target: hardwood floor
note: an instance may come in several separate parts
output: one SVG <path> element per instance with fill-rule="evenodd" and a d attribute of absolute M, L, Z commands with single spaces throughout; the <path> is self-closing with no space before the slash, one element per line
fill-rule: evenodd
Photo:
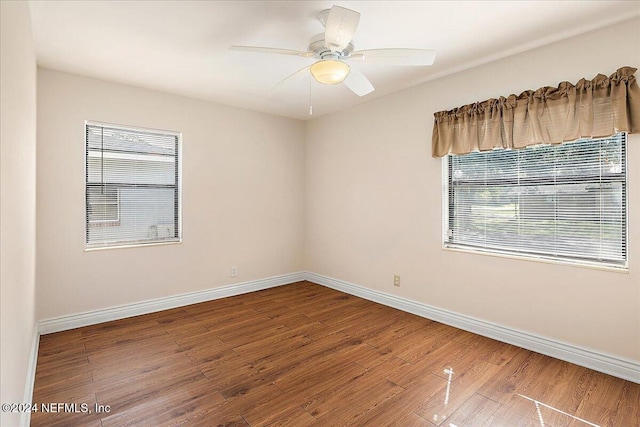
<path fill-rule="evenodd" d="M 467 332 L 307 282 L 302 282 L 262 291 L 48 335 L 41 336 L 33 403 L 76 404 L 71 406 L 50 405 L 58 413 L 35 412 L 31 418 L 33 426 L 122 426 L 126 425 L 253 426 L 279 425 L 308 426 L 386 425 L 464 427 L 489 426 L 640 426 L 640 385 Z M 102 413 L 96 412 L 95 404 L 102 405 Z"/>

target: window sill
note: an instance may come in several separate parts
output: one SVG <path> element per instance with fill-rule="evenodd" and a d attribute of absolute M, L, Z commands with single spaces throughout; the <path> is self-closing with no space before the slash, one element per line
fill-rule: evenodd
<path fill-rule="evenodd" d="M 484 250 L 474 249 L 452 245 L 444 243 L 443 250 L 448 251 L 466 253 L 470 254 L 483 255 L 534 262 L 538 262 L 550 264 L 565 265 L 576 267 L 586 268 L 604 271 L 608 271 L 620 273 L 629 273 L 628 265 L 622 266 L 611 264 L 599 264 L 595 262 L 556 259 L 542 256 L 526 255 L 520 255 L 492 250 Z"/>
<path fill-rule="evenodd" d="M 178 241 L 160 242 L 144 243 L 128 244 L 130 245 L 124 244 L 109 246 L 85 247 L 84 251 L 87 252 L 101 251 L 105 250 L 118 249 L 122 249 L 135 248 L 155 246 L 161 246 L 181 244 L 182 242 L 182 238 Z"/>

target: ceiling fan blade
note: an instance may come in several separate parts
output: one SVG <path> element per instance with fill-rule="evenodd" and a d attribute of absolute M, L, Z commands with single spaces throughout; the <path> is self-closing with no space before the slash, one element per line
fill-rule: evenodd
<path fill-rule="evenodd" d="M 422 66 L 432 65 L 435 59 L 436 52 L 432 50 L 422 49 L 389 48 L 387 49 L 376 49 L 356 51 L 351 53 L 349 59 L 356 61 L 376 63 L 393 65 Z"/>
<path fill-rule="evenodd" d="M 325 26 L 325 43 L 327 48 L 336 52 L 340 52 L 348 46 L 352 39 L 358 26 L 360 17 L 360 13 L 349 9 L 334 5 L 330 10 Z"/>
<path fill-rule="evenodd" d="M 351 67 L 350 72 L 343 82 L 349 89 L 359 96 L 363 96 L 368 94 L 374 91 L 375 89 L 369 80 L 360 72 Z"/>
<path fill-rule="evenodd" d="M 281 90 L 285 87 L 297 80 L 304 75 L 309 74 L 309 70 L 311 66 L 307 66 L 299 70 L 286 77 L 279 82 L 273 86 L 272 91 L 277 91 Z"/>
<path fill-rule="evenodd" d="M 315 55 L 311 52 L 306 52 L 287 49 L 274 48 L 253 46 L 239 46 L 233 45 L 229 47 L 229 50 L 234 51 L 238 51 L 254 53 L 264 53 L 273 54 L 288 55 L 304 57 L 312 57 Z"/>

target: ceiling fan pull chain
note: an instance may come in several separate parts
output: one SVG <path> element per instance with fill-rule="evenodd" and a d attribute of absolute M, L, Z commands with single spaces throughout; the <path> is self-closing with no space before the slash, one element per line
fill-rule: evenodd
<path fill-rule="evenodd" d="M 312 79 L 310 75 L 309 80 L 309 114 L 310 116 L 313 115 L 312 100 Z"/>

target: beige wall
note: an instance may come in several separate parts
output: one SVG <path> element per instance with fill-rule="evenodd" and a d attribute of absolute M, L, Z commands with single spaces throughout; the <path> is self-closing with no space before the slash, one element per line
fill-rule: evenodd
<path fill-rule="evenodd" d="M 628 65 L 640 68 L 640 20 L 630 21 L 459 73 L 337 113 L 307 122 L 306 129 L 306 270 L 542 336 L 640 362 L 640 271 L 638 267 L 640 232 L 640 134 L 629 137 L 629 244 L 630 270 L 629 274 L 442 250 L 442 160 L 430 157 L 433 113 L 473 102 L 567 81 L 574 82 L 583 77 L 592 78 L 598 73 L 613 73 L 619 66 Z M 393 274 L 401 274 L 401 288 L 393 287 Z"/>
<path fill-rule="evenodd" d="M 28 385 L 27 372 L 35 329 L 35 263 L 36 143 L 36 67 L 28 5 L 24 2 L 4 2 L 0 3 L 0 31 L 0 90 L 2 94 L 0 104 L 0 221 L 1 356 L 1 402 L 24 402 L 25 389 Z M 5 426 L 17 425 L 21 415 L 2 412 L 0 416 L 0 425 Z"/>
<path fill-rule="evenodd" d="M 304 124 L 297 121 L 113 83 L 42 69 L 38 70 L 37 219 L 37 310 L 38 320 L 201 290 L 303 270 L 304 208 Z M 84 120 L 89 120 L 182 132 L 183 244 L 85 252 L 84 183 Z M 230 266 L 238 266 L 238 278 L 230 278 Z"/>

